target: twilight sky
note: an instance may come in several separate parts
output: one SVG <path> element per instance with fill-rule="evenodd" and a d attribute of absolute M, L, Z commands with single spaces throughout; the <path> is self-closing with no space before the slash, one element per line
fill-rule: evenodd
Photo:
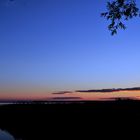
<path fill-rule="evenodd" d="M 135 87 L 140 86 L 140 42 L 139 40 L 140 34 L 139 30 L 140 26 L 140 19 L 136 18 L 130 21 L 126 24 L 128 28 L 126 31 L 119 31 L 117 36 L 111 36 L 107 28 L 108 23 L 105 19 L 100 17 L 100 13 L 106 10 L 106 0 L 17 0 L 10 2 L 7 0 L 0 0 L 0 89 L 16 89 L 20 88 L 27 89 L 29 88 L 34 89 L 42 89 L 48 91 L 72 90 L 83 89 L 113 88 L 126 87 Z M 138 4 L 140 8 L 140 2 L 138 1 Z"/>

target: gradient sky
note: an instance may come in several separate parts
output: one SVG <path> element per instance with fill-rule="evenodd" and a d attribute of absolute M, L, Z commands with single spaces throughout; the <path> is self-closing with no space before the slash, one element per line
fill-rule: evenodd
<path fill-rule="evenodd" d="M 30 88 L 44 89 L 47 91 L 67 90 L 88 89 L 109 88 L 132 87 L 140 86 L 140 42 L 139 40 L 140 34 L 139 30 L 140 26 L 140 19 L 136 18 L 130 21 L 126 24 L 128 28 L 126 31 L 119 31 L 117 36 L 111 36 L 107 28 L 108 23 L 105 19 L 100 17 L 100 13 L 106 10 L 106 0 L 17 0 L 10 2 L 7 0 L 0 0 L 0 87 L 8 89 L 12 88 L 17 89 L 20 87 L 25 89 Z M 140 2 L 138 1 L 138 4 L 140 8 Z"/>

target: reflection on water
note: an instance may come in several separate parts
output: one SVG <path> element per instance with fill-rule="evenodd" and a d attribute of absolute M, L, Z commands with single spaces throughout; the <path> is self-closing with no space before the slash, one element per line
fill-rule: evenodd
<path fill-rule="evenodd" d="M 0 130 L 0 140 L 16 140 L 14 138 L 11 134 L 6 131 Z"/>

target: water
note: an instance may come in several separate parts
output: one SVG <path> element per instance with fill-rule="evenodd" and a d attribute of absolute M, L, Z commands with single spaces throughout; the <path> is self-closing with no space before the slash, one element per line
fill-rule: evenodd
<path fill-rule="evenodd" d="M 14 138 L 11 134 L 6 131 L 2 130 L 0 130 L 0 140 L 16 140 Z"/>

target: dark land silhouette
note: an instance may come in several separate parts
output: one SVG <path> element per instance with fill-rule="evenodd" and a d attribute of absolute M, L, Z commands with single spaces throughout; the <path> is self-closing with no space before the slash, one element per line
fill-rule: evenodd
<path fill-rule="evenodd" d="M 125 131 L 128 125 L 130 130 L 134 127 L 130 127 L 130 124 L 138 124 L 140 117 L 140 100 L 124 99 L 118 98 L 111 101 L 61 101 L 63 102 L 57 101 L 51 101 L 47 102 L 43 101 L 25 102 L 9 105 L 0 106 L 0 128 L 7 131 L 11 134 L 17 139 L 27 140 L 38 139 L 48 139 L 50 136 L 52 140 L 54 138 L 57 136 L 57 139 L 79 137 L 79 138 L 84 136 L 85 133 L 86 137 L 94 138 L 97 134 L 97 132 L 101 133 L 107 131 L 111 132 L 112 131 L 117 132 L 118 135 L 121 130 Z"/>

